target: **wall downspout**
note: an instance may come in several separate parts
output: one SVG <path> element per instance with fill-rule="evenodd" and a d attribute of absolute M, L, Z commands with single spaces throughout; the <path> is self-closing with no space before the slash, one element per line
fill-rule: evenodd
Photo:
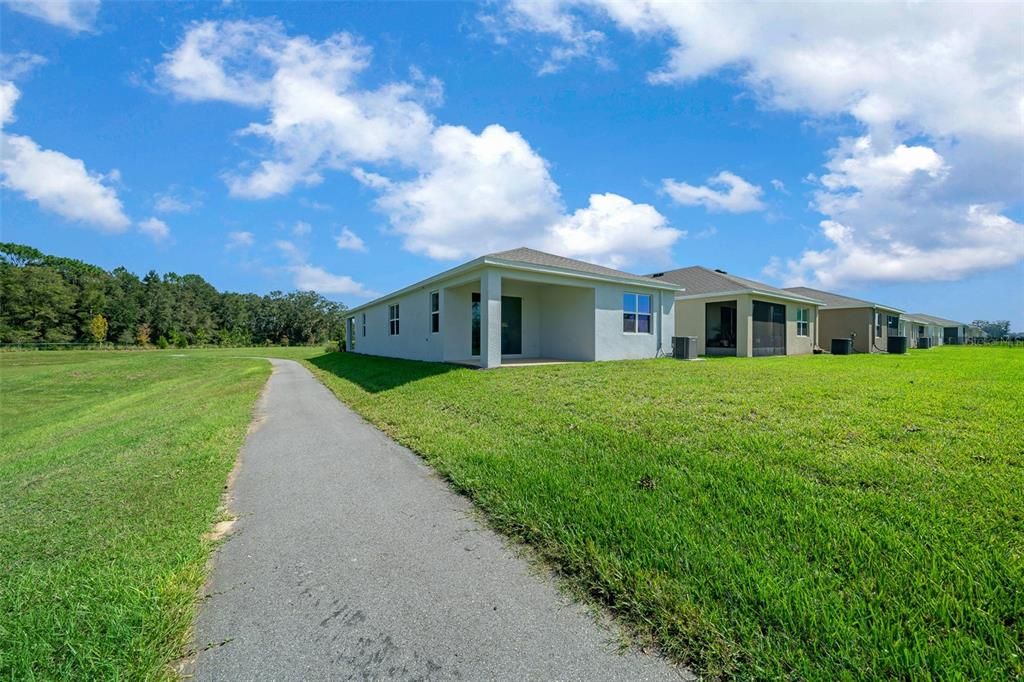
<path fill-rule="evenodd" d="M 879 352 L 888 352 L 887 349 L 881 349 L 876 345 L 875 340 L 876 320 L 879 326 L 881 326 L 882 319 L 882 315 L 878 308 L 872 308 L 871 331 L 870 336 L 871 338 L 870 347 Z M 888 334 L 888 316 L 885 316 L 885 333 Z"/>

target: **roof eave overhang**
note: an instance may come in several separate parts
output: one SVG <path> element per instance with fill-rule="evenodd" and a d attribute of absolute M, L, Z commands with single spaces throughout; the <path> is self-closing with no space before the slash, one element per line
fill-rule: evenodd
<path fill-rule="evenodd" d="M 390 293 L 349 309 L 345 314 L 350 315 L 419 289 L 427 287 L 433 284 L 471 271 L 484 265 L 486 260 L 483 256 L 455 267 Z"/>
<path fill-rule="evenodd" d="M 823 306 L 825 303 L 819 300 L 801 296 L 796 294 L 786 294 L 750 288 L 746 289 L 727 290 L 697 294 L 677 295 L 676 300 L 692 300 L 713 297 L 744 295 L 756 295 L 809 304 L 816 306 Z"/>
<path fill-rule="evenodd" d="M 825 304 L 823 307 L 828 310 L 846 310 L 864 308 L 882 310 L 897 313 L 901 315 L 906 314 L 903 310 L 896 308 L 868 302 L 862 303 L 854 303 L 837 305 L 829 304 Z"/>
<path fill-rule="evenodd" d="M 466 263 L 367 302 L 346 311 L 349 316 L 392 299 L 477 269 L 489 265 L 527 272 L 564 276 L 592 281 L 601 281 L 627 285 L 642 286 L 670 291 L 685 291 L 682 286 L 671 283 L 654 280 L 646 281 L 642 279 L 626 277 L 618 277 L 549 266 L 545 266 L 517 261 L 483 256 Z"/>
<path fill-rule="evenodd" d="M 684 287 L 673 283 L 646 278 L 622 277 L 587 272 L 553 266 L 547 266 L 485 256 L 483 260 L 485 264 L 498 266 L 510 269 L 545 274 L 551 274 L 595 281 L 601 281 L 640 286 L 673 291 L 685 291 Z"/>

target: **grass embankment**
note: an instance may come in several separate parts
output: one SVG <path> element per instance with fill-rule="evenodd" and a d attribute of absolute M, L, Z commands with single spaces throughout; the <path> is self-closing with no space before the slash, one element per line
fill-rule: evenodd
<path fill-rule="evenodd" d="M 169 676 L 168 662 L 181 655 L 211 546 L 201 538 L 214 520 L 223 486 L 243 440 L 255 401 L 271 370 L 267 362 L 221 357 L 175 357 L 176 351 L 158 352 L 37 352 L 0 354 L 0 674 L 0 679 L 137 679 Z"/>
<path fill-rule="evenodd" d="M 482 372 L 431 364 L 338 354 L 308 361 L 336 395 L 420 454 L 486 511 L 494 526 L 533 545 L 575 583 L 673 656 L 712 676 L 821 679 L 916 678 L 1003 679 L 1023 675 L 1024 609 L 1024 355 L 1017 349 L 941 348 L 902 356 L 814 356 L 682 363 L 671 360 L 513 368 Z"/>
<path fill-rule="evenodd" d="M 332 352 L 330 348 L 323 345 L 314 345 L 312 346 L 264 346 L 236 348 L 190 348 L 176 351 L 190 356 L 195 355 L 202 357 L 239 357 L 291 359 L 300 361 L 315 358 Z"/>

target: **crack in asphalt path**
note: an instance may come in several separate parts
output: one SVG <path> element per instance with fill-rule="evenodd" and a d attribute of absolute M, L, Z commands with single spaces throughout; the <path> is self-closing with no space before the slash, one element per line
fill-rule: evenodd
<path fill-rule="evenodd" d="M 202 680 L 679 680 L 693 677 L 658 656 L 620 648 L 614 629 L 560 592 L 552 578 L 541 575 L 506 545 L 501 537 L 475 520 L 470 502 L 456 494 L 415 455 L 354 414 L 297 362 L 273 359 L 274 370 L 258 408 L 257 427 L 249 433 L 242 450 L 229 506 L 239 520 L 214 556 L 212 573 L 195 627 L 195 678 Z"/>

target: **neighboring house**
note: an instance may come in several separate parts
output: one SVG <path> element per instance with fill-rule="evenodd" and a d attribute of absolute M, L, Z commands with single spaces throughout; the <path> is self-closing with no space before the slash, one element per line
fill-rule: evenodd
<path fill-rule="evenodd" d="M 940 330 L 939 342 L 932 345 L 956 345 L 975 341 L 983 337 L 984 333 L 981 329 L 965 323 L 915 312 L 912 317 L 926 323 L 932 327 Z"/>
<path fill-rule="evenodd" d="M 807 287 L 789 287 L 787 291 L 821 300 L 823 304 L 819 311 L 819 338 L 824 346 L 830 347 L 832 339 L 853 339 L 854 350 L 861 353 L 878 352 L 888 352 L 888 337 L 904 335 L 899 318 L 903 312 L 897 308 Z"/>
<path fill-rule="evenodd" d="M 928 317 L 918 314 L 903 314 L 901 320 L 905 326 L 909 348 L 918 348 L 922 346 L 921 339 L 928 339 L 930 348 L 942 344 L 943 326 L 932 322 Z"/>
<path fill-rule="evenodd" d="M 763 283 L 731 275 L 723 271 L 694 266 L 650 275 L 655 279 L 677 285 L 685 290 L 676 293 L 675 332 L 677 336 L 697 337 L 698 354 L 710 356 L 755 356 L 811 354 L 817 345 L 817 312 L 820 301 L 812 297 L 776 288 Z"/>
<path fill-rule="evenodd" d="M 536 359 L 584 361 L 652 358 L 670 353 L 674 324 L 674 296 L 680 286 L 526 248 L 488 254 L 348 311 L 347 349 L 360 353 L 392 357 L 473 365 L 489 368 L 499 366 L 505 361 Z"/>

